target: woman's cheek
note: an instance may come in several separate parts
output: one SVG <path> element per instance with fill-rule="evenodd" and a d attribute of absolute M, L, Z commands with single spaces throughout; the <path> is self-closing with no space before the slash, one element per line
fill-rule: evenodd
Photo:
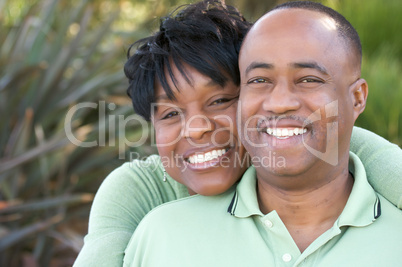
<path fill-rule="evenodd" d="M 165 168 L 172 177 L 173 175 L 172 171 L 167 169 L 175 169 L 174 157 L 180 142 L 180 129 L 175 129 L 178 127 L 159 127 L 155 127 L 156 145 L 163 164 Z"/>

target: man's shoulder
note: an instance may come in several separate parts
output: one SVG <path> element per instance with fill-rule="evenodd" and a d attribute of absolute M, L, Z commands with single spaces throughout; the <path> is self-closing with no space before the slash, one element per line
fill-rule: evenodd
<path fill-rule="evenodd" d="M 146 228 L 161 227 L 159 222 L 163 221 L 164 227 L 168 228 L 173 225 L 177 225 L 181 222 L 186 222 L 188 225 L 202 223 L 203 220 L 209 221 L 213 218 L 222 217 L 230 215 L 227 211 L 229 205 L 234 193 L 234 190 L 230 190 L 222 194 L 215 196 L 207 196 L 197 195 L 191 196 L 165 203 L 155 208 L 150 212 L 146 216 L 141 223 L 142 224 L 146 225 Z"/>
<path fill-rule="evenodd" d="M 402 210 L 401 210 L 396 207 L 386 199 L 380 195 L 379 196 L 379 197 L 381 205 L 381 215 L 378 219 L 382 218 L 383 221 L 389 223 L 396 225 L 394 226 L 400 229 L 400 234 L 402 234 L 402 229 L 401 225 L 402 219 Z"/>
<path fill-rule="evenodd" d="M 365 236 L 364 238 L 367 238 L 373 240 L 380 238 L 384 242 L 380 244 L 385 248 L 392 248 L 393 245 L 399 244 L 402 237 L 402 229 L 401 225 L 402 219 L 402 211 L 396 207 L 386 199 L 379 194 L 378 197 L 380 204 L 379 214 L 378 218 L 374 219 L 372 224 L 368 225 L 368 227 L 357 228 L 359 234 Z"/>
<path fill-rule="evenodd" d="M 226 211 L 234 192 L 233 188 L 228 190 L 228 191 L 222 194 L 213 196 L 209 196 L 195 195 L 187 197 L 166 203 L 162 204 L 151 211 L 150 215 L 155 216 L 162 216 L 166 214 L 175 213 L 185 215 L 183 211 L 190 212 L 186 214 L 201 213 L 206 213 L 221 212 L 223 206 Z"/>

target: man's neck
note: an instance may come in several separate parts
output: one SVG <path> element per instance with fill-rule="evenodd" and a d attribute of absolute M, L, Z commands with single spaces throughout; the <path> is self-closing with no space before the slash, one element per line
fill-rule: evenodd
<path fill-rule="evenodd" d="M 276 209 L 276 211 L 285 225 L 301 252 L 302 252 L 318 237 L 333 226 L 334 223 L 342 212 L 345 206 L 353 186 L 354 179 L 347 169 L 327 180 L 328 182 L 313 188 L 297 190 L 289 190 L 277 187 L 267 183 L 262 182 L 262 180 L 258 178 L 258 200 L 261 211 L 266 214 Z M 294 177 L 294 179 L 308 179 L 308 177 Z"/>

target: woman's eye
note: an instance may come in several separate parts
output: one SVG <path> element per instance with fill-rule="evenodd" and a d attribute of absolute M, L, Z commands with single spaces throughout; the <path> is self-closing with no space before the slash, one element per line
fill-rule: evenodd
<path fill-rule="evenodd" d="M 171 112 L 170 112 L 161 119 L 163 120 L 168 119 L 174 117 L 174 116 L 178 116 L 179 114 L 179 112 L 177 111 L 173 111 Z"/>
<path fill-rule="evenodd" d="M 228 102 L 232 99 L 222 98 L 220 99 L 216 100 L 211 103 L 211 105 L 216 105 Z"/>

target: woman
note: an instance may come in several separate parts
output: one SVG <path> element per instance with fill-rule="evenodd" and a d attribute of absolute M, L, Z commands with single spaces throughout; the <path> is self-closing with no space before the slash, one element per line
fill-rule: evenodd
<path fill-rule="evenodd" d="M 223 193 L 237 182 L 248 166 L 247 156 L 237 137 L 237 132 L 235 124 L 237 100 L 240 80 L 238 71 L 237 58 L 241 43 L 250 25 L 233 7 L 223 5 L 218 1 L 205 1 L 187 6 L 178 13 L 162 20 L 159 31 L 137 44 L 141 44 L 134 55 L 129 58 L 125 66 L 125 72 L 130 81 L 128 92 L 133 101 L 135 111 L 154 125 L 159 156 L 153 155 L 146 160 L 126 163 L 108 176 L 97 193 L 92 207 L 89 225 L 89 232 L 85 239 L 85 245 L 76 262 L 76 266 L 121 266 L 125 247 L 139 222 L 152 208 L 167 202 L 194 194 L 213 195 Z M 367 131 L 356 128 L 352 139 L 351 150 L 359 156 L 365 165 L 370 181 L 375 188 L 396 205 L 398 194 L 388 188 L 401 188 L 400 176 L 402 169 L 397 163 L 402 156 L 402 152 L 398 147 Z M 376 183 L 380 178 L 384 179 L 380 183 Z"/>

